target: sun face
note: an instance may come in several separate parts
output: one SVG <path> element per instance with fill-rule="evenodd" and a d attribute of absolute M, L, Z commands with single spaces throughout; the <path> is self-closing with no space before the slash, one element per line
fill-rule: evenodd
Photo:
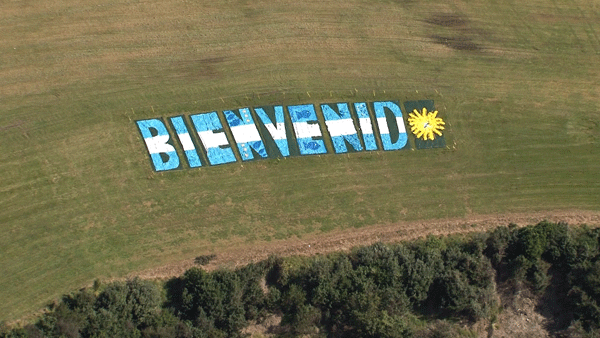
<path fill-rule="evenodd" d="M 422 138 L 424 140 L 434 140 L 436 136 L 434 135 L 442 136 L 441 130 L 445 129 L 444 127 L 445 123 L 442 119 L 437 117 L 438 111 L 428 112 L 426 108 L 423 108 L 421 113 L 415 108 L 412 113 L 409 114 L 408 122 L 410 123 L 412 133 L 418 138 Z"/>

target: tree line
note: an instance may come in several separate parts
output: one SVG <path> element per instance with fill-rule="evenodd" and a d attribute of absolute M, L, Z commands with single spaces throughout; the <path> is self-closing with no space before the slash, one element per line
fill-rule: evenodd
<path fill-rule="evenodd" d="M 542 303 L 550 298 L 560 310 L 550 329 L 559 336 L 598 337 L 600 329 L 600 230 L 586 227 L 570 227 L 563 223 L 542 222 L 536 225 L 519 228 L 513 225 L 467 236 L 429 237 L 415 241 L 395 244 L 378 243 L 347 252 L 309 257 L 275 257 L 234 270 L 223 269 L 207 272 L 200 268 L 193 268 L 165 283 L 136 279 L 91 287 L 64 296 L 34 323 L 21 327 L 0 329 L 0 338 L 19 337 L 140 337 L 148 338 L 171 337 L 243 337 L 245 327 L 274 315 L 282 319 L 273 335 L 280 337 L 457 337 L 471 334 L 455 324 L 474 322 L 483 319 L 493 322 L 503 306 L 498 302 L 497 289 L 500 284 L 514 294 L 529 289 Z"/>

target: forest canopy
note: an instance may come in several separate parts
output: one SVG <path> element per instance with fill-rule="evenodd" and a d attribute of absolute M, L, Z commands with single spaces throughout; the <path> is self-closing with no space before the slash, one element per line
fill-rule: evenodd
<path fill-rule="evenodd" d="M 514 295 L 526 289 L 538 297 L 541 307 L 548 294 L 553 294 L 562 316 L 555 318 L 550 328 L 558 336 L 596 336 L 600 329 L 600 230 L 586 227 L 571 227 L 563 223 L 542 222 L 536 225 L 519 228 L 513 225 L 498 228 L 490 232 L 448 237 L 429 237 L 415 241 L 393 244 L 378 243 L 344 252 L 310 257 L 275 257 L 234 270 L 220 269 L 209 273 L 198 267 L 164 283 L 135 279 L 107 284 L 96 283 L 93 287 L 65 295 L 34 323 L 21 327 L 0 329 L 0 337 L 239 337 L 250 335 L 245 329 L 252 323 L 260 323 L 275 315 L 282 319 L 269 334 L 279 337 L 457 337 L 464 334 L 455 323 L 472 323 L 483 320 L 493 323 L 503 306 L 498 295 L 499 285 Z"/>

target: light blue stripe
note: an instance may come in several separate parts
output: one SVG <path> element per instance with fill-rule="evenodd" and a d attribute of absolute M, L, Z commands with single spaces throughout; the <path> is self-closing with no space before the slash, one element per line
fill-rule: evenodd
<path fill-rule="evenodd" d="M 152 139 L 157 136 L 168 136 L 167 141 L 170 140 L 170 135 L 163 121 L 156 119 L 149 119 L 147 120 L 140 120 L 136 122 L 141 133 L 144 139 Z M 155 171 L 163 171 L 177 169 L 180 165 L 178 154 L 174 151 L 162 153 L 168 157 L 166 163 L 160 153 L 150 153 L 150 149 L 146 148 L 149 154 L 153 164 Z M 153 129 L 157 132 L 155 137 L 149 129 Z"/>
<path fill-rule="evenodd" d="M 180 163 L 179 158 L 176 152 L 167 152 L 161 154 L 166 154 L 169 158 L 167 162 L 164 162 L 160 154 L 158 153 L 150 154 L 152 161 L 156 171 L 164 171 L 176 169 L 178 168 Z"/>
<path fill-rule="evenodd" d="M 354 104 L 355 109 L 359 119 L 364 118 L 369 119 L 371 126 L 371 130 L 374 130 L 371 118 L 366 103 L 359 102 Z M 366 150 L 377 150 L 377 146 L 374 133 L 365 133 L 365 131 L 361 129 L 361 131 Z M 360 122 L 359 125 L 360 127 Z"/>
<path fill-rule="evenodd" d="M 354 134 L 342 135 L 331 135 L 331 130 L 330 133 L 333 145 L 336 153 L 344 153 L 348 152 L 345 140 L 350 144 L 355 151 L 362 151 L 363 149 L 357 134 L 356 128 L 349 110 L 348 104 L 344 103 L 338 103 L 337 106 L 339 113 L 335 112 L 328 104 L 322 104 L 321 108 L 327 126 L 327 121 L 335 121 L 348 120 L 353 127 Z"/>
<path fill-rule="evenodd" d="M 150 129 L 156 130 L 157 136 L 164 135 L 169 135 L 165 125 L 161 120 L 157 119 L 150 119 L 146 120 L 140 120 L 136 122 L 144 139 L 154 137 L 150 131 Z"/>
<path fill-rule="evenodd" d="M 194 150 L 188 149 L 189 150 L 184 150 L 189 167 L 192 168 L 201 167 L 201 162 L 197 152 L 194 145 Z M 171 122 L 173 125 L 175 130 L 178 135 L 185 134 L 189 136 L 189 132 L 187 127 L 182 117 L 178 116 L 179 117 L 172 117 Z M 180 142 L 181 144 L 181 137 Z"/>
<path fill-rule="evenodd" d="M 194 168 L 199 167 L 202 165 L 199 157 L 196 151 L 194 150 L 186 150 L 185 152 L 190 168 Z"/>
<path fill-rule="evenodd" d="M 299 122 L 311 122 L 316 124 L 322 136 L 322 131 L 320 126 L 318 123 L 315 110 L 313 105 L 298 105 L 296 106 L 288 106 L 288 110 L 293 125 L 294 125 L 297 137 L 299 136 L 294 123 Z M 322 139 L 305 138 L 297 138 L 300 154 L 303 155 L 324 154 L 328 152 Z"/>
<path fill-rule="evenodd" d="M 268 156 L 266 149 L 262 140 L 254 140 L 256 141 L 241 143 L 236 143 L 239 152 L 242 160 L 246 161 L 254 159 L 253 150 L 263 158 L 267 158 Z M 244 118 L 242 119 L 239 117 L 232 111 L 227 110 L 223 112 L 230 127 L 233 127 L 245 125 L 252 125 L 257 135 L 260 135 L 251 115 L 249 108 L 243 108 L 238 110 L 239 114 Z M 233 129 L 231 130 L 235 140 L 236 136 Z"/>
<path fill-rule="evenodd" d="M 384 110 L 386 108 L 390 110 L 395 117 L 399 118 L 403 121 L 402 117 L 402 113 L 400 107 L 396 103 L 389 101 L 383 101 L 381 102 L 374 102 L 374 108 L 375 114 L 377 118 L 385 118 L 388 124 L 393 123 L 397 125 L 396 118 L 392 121 L 386 117 Z M 392 142 L 390 133 L 380 134 L 381 139 L 384 150 L 397 150 L 401 149 L 405 147 L 407 143 L 407 136 L 406 132 L 400 132 L 398 139 L 395 143 Z"/>
<path fill-rule="evenodd" d="M 298 140 L 299 148 L 302 155 L 311 155 L 322 154 L 327 153 L 327 151 L 322 140 L 315 140 L 311 138 L 302 138 Z"/>
<path fill-rule="evenodd" d="M 271 120 L 267 113 L 261 108 L 254 108 L 255 112 L 263 124 L 264 126 L 269 124 L 274 126 L 272 127 L 275 128 L 277 124 L 283 123 L 285 129 L 284 111 L 282 106 L 274 106 L 275 122 L 271 121 Z M 287 138 L 285 139 L 278 139 L 274 140 L 282 156 L 286 157 L 289 156 L 289 146 Z"/>
<path fill-rule="evenodd" d="M 207 148 L 207 156 L 211 164 L 212 165 L 216 165 L 234 162 L 236 161 L 236 159 L 231 148 L 221 148 L 216 147 L 212 148 Z"/>
<path fill-rule="evenodd" d="M 190 116 L 195 127 L 198 132 L 209 131 L 215 132 L 214 131 L 223 129 L 222 125 L 216 112 L 209 112 L 211 113 L 198 114 Z M 207 157 L 211 165 L 215 165 L 233 162 L 237 161 L 231 147 L 227 146 L 228 147 L 218 147 L 206 148 L 207 153 Z M 221 134 L 225 132 L 217 132 Z"/>

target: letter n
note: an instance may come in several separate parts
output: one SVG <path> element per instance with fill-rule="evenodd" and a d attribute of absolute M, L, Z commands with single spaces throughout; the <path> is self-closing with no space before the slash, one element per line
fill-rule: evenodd
<path fill-rule="evenodd" d="M 319 125 L 314 107 L 313 105 L 298 105 L 296 106 L 288 106 L 288 110 L 295 132 L 301 156 L 302 155 L 323 154 L 327 152 L 323 139 L 322 132 Z"/>
<path fill-rule="evenodd" d="M 336 153 L 345 153 L 349 151 L 347 144 L 351 147 L 351 151 L 362 151 L 363 149 L 358 136 L 356 128 L 347 103 L 337 103 L 337 111 L 328 104 L 322 104 L 321 107 L 322 113 Z"/>
<path fill-rule="evenodd" d="M 223 112 L 235 140 L 242 160 L 245 161 L 255 159 L 254 153 L 263 158 L 267 158 L 268 156 L 265 147 L 258 130 L 254 122 L 251 114 L 249 108 L 243 108 L 238 110 L 239 115 L 229 109 Z"/>

